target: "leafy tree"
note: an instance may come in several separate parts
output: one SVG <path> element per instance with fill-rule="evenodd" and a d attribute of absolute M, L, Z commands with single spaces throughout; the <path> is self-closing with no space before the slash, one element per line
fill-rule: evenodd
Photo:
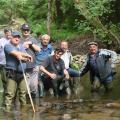
<path fill-rule="evenodd" d="M 34 32 L 38 32 L 39 31 L 43 33 L 47 33 L 45 32 L 51 33 L 51 36 L 55 37 L 55 36 L 60 38 L 64 37 L 64 38 L 69 36 L 75 33 L 78 34 L 84 34 L 88 33 L 93 34 L 97 34 L 102 40 L 103 41 L 107 43 L 111 43 L 113 39 L 119 43 L 119 34 L 120 28 L 119 30 L 120 22 L 119 23 L 120 15 L 120 7 L 119 9 L 120 4 L 120 0 L 67 0 L 16 0 L 0 0 L 0 20 L 1 24 L 3 23 L 7 23 L 18 17 L 22 18 L 26 19 L 25 20 L 31 27 Z M 49 3 L 49 8 L 48 6 Z"/>
<path fill-rule="evenodd" d="M 93 26 L 92 29 L 94 26 L 93 33 L 96 33 L 103 38 L 101 39 L 108 43 L 111 43 L 111 39 L 115 39 L 119 45 L 120 43 L 119 39 L 109 28 L 109 30 L 103 25 L 100 19 L 103 19 L 101 18 L 105 16 L 103 16 L 106 12 L 106 14 L 109 13 L 110 13 L 110 5 L 111 1 L 114 1 L 112 0 L 96 0 L 98 1 L 93 0 L 89 1 L 90 0 L 83 1 L 85 0 L 76 0 L 76 7 L 80 10 L 80 14 L 82 14 L 89 23 Z"/>

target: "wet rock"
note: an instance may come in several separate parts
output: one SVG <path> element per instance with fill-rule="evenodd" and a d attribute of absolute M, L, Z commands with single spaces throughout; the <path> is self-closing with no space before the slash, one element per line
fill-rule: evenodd
<path fill-rule="evenodd" d="M 51 108 L 52 107 L 52 103 L 48 102 L 41 102 L 39 105 L 39 107 Z"/>
<path fill-rule="evenodd" d="M 120 54 L 118 54 L 117 58 L 118 56 L 118 58 L 116 62 L 116 63 L 120 63 Z"/>
<path fill-rule="evenodd" d="M 110 116 L 113 117 L 120 117 L 120 109 L 119 111 L 114 111 L 113 114 L 112 112 Z"/>
<path fill-rule="evenodd" d="M 59 103 L 55 103 L 57 104 L 52 104 L 51 108 L 53 109 L 62 110 L 60 109 L 65 109 L 66 108 L 65 104 Z"/>
<path fill-rule="evenodd" d="M 78 65 L 81 66 L 85 61 L 87 57 L 86 55 L 77 55 L 73 56 L 73 63 Z M 116 55 L 118 56 L 118 58 L 116 62 L 118 65 L 120 62 L 120 54 Z"/>
<path fill-rule="evenodd" d="M 85 101 L 82 99 L 76 99 L 72 101 L 74 102 L 72 103 L 76 103 L 80 102 L 81 103 Z"/>
<path fill-rule="evenodd" d="M 112 108 L 120 108 L 120 103 L 107 103 L 105 106 L 105 107 Z"/>
<path fill-rule="evenodd" d="M 71 120 L 71 115 L 69 114 L 64 114 L 63 117 L 64 120 Z"/>

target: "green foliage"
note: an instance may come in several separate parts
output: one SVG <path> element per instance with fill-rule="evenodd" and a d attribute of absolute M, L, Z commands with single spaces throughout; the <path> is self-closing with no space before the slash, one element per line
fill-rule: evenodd
<path fill-rule="evenodd" d="M 0 10 L 0 23 L 4 24 L 8 22 L 8 17 L 4 14 L 4 10 Z"/>
<path fill-rule="evenodd" d="M 87 5 L 87 9 L 92 13 L 92 16 L 100 16 L 98 17 L 103 16 L 104 13 L 110 13 L 111 12 L 110 5 L 111 1 L 114 1 L 112 0 L 85 0 L 85 4 Z"/>
<path fill-rule="evenodd" d="M 41 32 L 43 34 L 47 32 L 46 25 L 46 21 L 42 21 L 41 19 L 40 23 L 35 22 L 31 22 L 29 23 L 32 30 L 33 31 L 35 32 L 33 33 Z"/>
<path fill-rule="evenodd" d="M 78 3 L 77 2 L 76 7 L 77 8 L 78 8 L 80 16 L 81 15 L 83 15 L 86 20 L 86 24 L 84 19 L 84 22 L 81 22 L 81 19 L 79 23 L 80 27 L 82 26 L 83 29 L 84 25 L 86 27 L 82 30 L 86 32 L 87 31 L 92 31 L 93 34 L 97 34 L 103 42 L 108 43 L 106 44 L 110 44 L 112 43 L 112 39 L 116 39 L 119 44 L 119 42 L 118 37 L 114 34 L 112 30 L 108 30 L 110 29 L 106 26 L 112 21 L 110 21 L 106 23 L 107 16 L 105 20 L 105 15 L 109 16 L 110 13 L 112 13 L 111 6 L 111 2 L 114 2 L 114 0 L 80 0 L 78 5 Z"/>
<path fill-rule="evenodd" d="M 104 41 L 109 43 L 111 42 L 109 36 L 107 35 L 108 33 L 104 27 L 111 30 L 119 36 L 120 32 L 119 31 L 120 22 L 119 21 L 113 24 L 113 22 L 115 18 L 115 13 L 120 13 L 120 9 L 115 7 L 119 2 L 120 4 L 119 0 L 77 0 L 80 1 L 80 4 L 75 4 L 75 0 L 51 0 L 51 35 L 54 40 L 65 39 L 69 39 L 79 34 L 85 35 L 86 33 L 97 34 Z M 16 17 L 24 18 L 26 21 L 31 27 L 32 31 L 36 32 L 47 33 L 47 24 L 48 4 L 48 0 L 0 0 L 0 23 L 3 24 L 8 22 L 13 18 L 18 18 Z M 114 19 L 110 19 L 110 16 L 114 17 L 112 18 Z M 59 9 L 56 8 L 59 7 Z"/>
<path fill-rule="evenodd" d="M 76 22 L 75 27 L 76 29 L 77 27 L 77 31 L 78 30 L 80 34 L 84 34 L 85 35 L 87 33 L 92 33 L 93 28 L 88 21 L 84 20 L 85 21 L 76 19 L 75 24 Z"/>
<path fill-rule="evenodd" d="M 72 68 L 79 71 L 80 70 L 80 66 L 78 64 L 74 63 L 71 64 L 71 68 Z"/>

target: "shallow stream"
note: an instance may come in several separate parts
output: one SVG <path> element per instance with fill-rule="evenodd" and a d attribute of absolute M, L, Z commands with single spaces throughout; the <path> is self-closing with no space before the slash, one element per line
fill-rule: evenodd
<path fill-rule="evenodd" d="M 68 98 L 65 96 L 60 97 L 59 99 L 52 97 L 48 94 L 43 98 L 38 98 L 35 100 L 34 101 L 36 111 L 37 112 L 33 113 L 32 108 L 30 104 L 29 103 L 23 111 L 20 111 L 19 108 L 19 102 L 16 102 L 15 110 L 14 110 L 9 113 L 4 112 L 2 109 L 2 107 L 0 107 L 0 120 L 120 120 L 120 108 L 118 107 L 107 107 L 106 104 L 111 103 L 118 103 L 120 98 L 120 68 L 118 65 L 117 72 L 117 73 L 114 79 L 113 84 L 114 88 L 112 92 L 108 94 L 109 93 L 104 93 L 104 89 L 101 89 L 99 93 L 95 94 L 92 94 L 90 91 L 90 84 L 88 75 L 82 78 L 78 88 L 78 94 L 76 95 L 73 94 L 70 98 Z M 2 86 L 0 83 L 0 96 L 2 91 Z M 2 101 L 2 95 L 0 98 L 0 104 Z"/>

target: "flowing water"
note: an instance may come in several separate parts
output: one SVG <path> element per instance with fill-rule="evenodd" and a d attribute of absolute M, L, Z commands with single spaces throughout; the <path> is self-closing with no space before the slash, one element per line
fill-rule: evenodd
<path fill-rule="evenodd" d="M 32 108 L 30 104 L 28 104 L 24 110 L 20 111 L 19 108 L 19 102 L 16 102 L 15 110 L 14 110 L 9 113 L 4 112 L 2 109 L 2 107 L 0 107 L 0 120 L 120 120 L 120 111 L 119 107 L 107 107 L 106 104 L 109 103 L 118 103 L 120 98 L 120 71 L 119 73 L 120 68 L 118 65 L 117 71 L 118 71 L 114 79 L 113 84 L 114 88 L 112 92 L 108 94 L 109 93 L 104 93 L 104 89 L 101 89 L 99 93 L 97 94 L 92 94 L 90 91 L 90 84 L 88 75 L 84 76 L 81 80 L 81 83 L 79 80 L 76 86 L 77 87 L 79 92 L 78 91 L 76 95 L 73 94 L 70 98 L 67 98 L 67 96 L 63 96 L 58 99 L 53 97 L 48 94 L 46 94 L 46 97 L 42 98 L 38 98 L 35 100 L 34 101 L 36 111 L 37 112 L 33 113 Z M 1 97 L 2 91 L 2 86 L 0 83 L 0 104 L 2 101 L 2 95 Z M 78 86 L 79 84 L 79 88 Z"/>

